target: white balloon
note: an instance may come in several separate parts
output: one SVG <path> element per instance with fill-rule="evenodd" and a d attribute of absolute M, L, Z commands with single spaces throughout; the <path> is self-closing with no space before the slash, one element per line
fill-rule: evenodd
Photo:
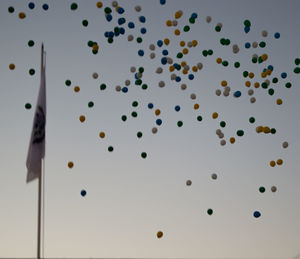
<path fill-rule="evenodd" d="M 155 134 L 157 133 L 158 129 L 155 127 L 152 128 L 152 133 Z"/>
<path fill-rule="evenodd" d="M 167 62 L 168 64 L 172 64 L 173 63 L 173 59 L 169 57 L 167 57 Z"/>
<path fill-rule="evenodd" d="M 199 62 L 198 64 L 197 62 L 197 67 L 200 71 L 203 67 L 203 64 Z"/>
<path fill-rule="evenodd" d="M 134 73 L 136 70 L 136 69 L 133 65 L 130 69 L 130 72 Z"/>
<path fill-rule="evenodd" d="M 134 36 L 132 35 L 128 35 L 128 41 L 132 41 L 134 38 Z"/>
<path fill-rule="evenodd" d="M 189 71 L 190 68 L 189 65 L 185 65 L 184 68 L 184 70 Z"/>
<path fill-rule="evenodd" d="M 172 73 L 174 74 L 171 74 L 170 78 L 171 80 L 175 80 L 176 78 L 176 74 Z"/>
<path fill-rule="evenodd" d="M 221 90 L 219 89 L 216 90 L 216 95 L 219 96 L 221 95 Z"/>
<path fill-rule="evenodd" d="M 224 146 L 226 144 L 226 140 L 222 139 L 220 142 L 221 146 Z"/>
<path fill-rule="evenodd" d="M 150 50 L 153 51 L 155 50 L 155 45 L 154 44 L 150 44 L 149 47 Z"/>
<path fill-rule="evenodd" d="M 161 74 L 163 72 L 163 68 L 159 67 L 156 69 L 156 73 L 159 74 Z"/>
<path fill-rule="evenodd" d="M 188 87 L 187 86 L 186 84 L 182 84 L 181 87 L 182 90 L 184 90 Z"/>
<path fill-rule="evenodd" d="M 94 79 L 97 79 L 98 77 L 98 73 L 94 72 L 92 76 L 93 76 Z"/>
<path fill-rule="evenodd" d="M 248 91 L 248 95 L 251 96 L 254 94 L 254 90 L 253 89 L 249 89 Z"/>
<path fill-rule="evenodd" d="M 215 173 L 214 172 L 211 176 L 212 179 L 215 180 L 217 179 L 217 174 Z"/>
<path fill-rule="evenodd" d="M 262 36 L 265 37 L 269 36 L 268 35 L 268 32 L 265 30 L 262 31 Z"/>
<path fill-rule="evenodd" d="M 117 1 L 113 1 L 112 3 L 112 7 L 117 7 L 118 6 L 118 2 Z"/>
<path fill-rule="evenodd" d="M 250 103 L 255 103 L 256 102 L 256 98 L 255 97 L 251 97 L 250 99 Z"/>
<path fill-rule="evenodd" d="M 162 88 L 163 87 L 165 86 L 165 82 L 164 81 L 160 81 L 158 84 L 158 86 Z"/>
<path fill-rule="evenodd" d="M 212 19 L 211 16 L 207 16 L 206 18 L 206 22 L 209 23 L 210 23 Z"/>
<path fill-rule="evenodd" d="M 125 80 L 125 85 L 128 86 L 130 85 L 130 80 L 126 79 L 128 80 Z"/>
<path fill-rule="evenodd" d="M 189 48 L 193 47 L 193 44 L 190 40 L 187 44 L 187 45 Z"/>
<path fill-rule="evenodd" d="M 135 9 L 138 13 L 139 12 L 142 10 L 141 6 L 137 5 L 136 7 L 135 5 Z"/>
<path fill-rule="evenodd" d="M 192 182 L 191 180 L 187 180 L 186 183 L 187 186 L 189 186 L 193 183 Z"/>
<path fill-rule="evenodd" d="M 196 99 L 196 94 L 194 93 L 193 92 L 190 96 L 191 99 L 194 100 Z"/>
<path fill-rule="evenodd" d="M 176 27 L 178 24 L 177 20 L 173 20 L 172 23 L 172 25 Z"/>
<path fill-rule="evenodd" d="M 254 41 L 252 44 L 253 49 L 254 48 L 257 48 L 258 46 L 258 42 Z"/>
<path fill-rule="evenodd" d="M 272 192 L 276 192 L 277 191 L 277 187 L 276 186 L 272 186 L 271 189 Z"/>
<path fill-rule="evenodd" d="M 282 143 L 282 147 L 285 148 L 287 148 L 289 144 L 288 143 L 287 141 L 286 141 Z"/>
<path fill-rule="evenodd" d="M 121 91 L 121 86 L 117 85 L 119 86 L 115 86 L 117 87 L 115 88 L 117 92 Z"/>

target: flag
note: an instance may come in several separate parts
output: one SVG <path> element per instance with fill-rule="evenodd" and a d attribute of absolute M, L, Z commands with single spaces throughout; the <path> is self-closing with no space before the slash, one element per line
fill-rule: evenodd
<path fill-rule="evenodd" d="M 40 177 L 42 168 L 42 160 L 45 156 L 45 144 L 46 108 L 46 99 L 45 64 L 45 54 L 43 45 L 42 43 L 41 52 L 41 73 L 40 86 L 38 98 L 36 106 L 35 111 L 32 129 L 28 152 L 27 157 L 26 166 L 28 170 L 27 175 L 27 183 L 35 179 Z"/>

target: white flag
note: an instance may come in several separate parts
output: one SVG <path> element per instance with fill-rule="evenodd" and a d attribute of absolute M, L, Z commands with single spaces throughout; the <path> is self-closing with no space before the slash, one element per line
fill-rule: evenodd
<path fill-rule="evenodd" d="M 45 136 L 46 130 L 45 132 L 46 120 L 46 99 L 45 64 L 45 54 L 44 49 L 42 43 L 41 54 L 41 75 L 40 88 L 37 102 L 34 117 L 32 130 L 27 157 L 26 165 L 28 170 L 27 177 L 27 183 L 35 179 L 40 177 L 42 168 L 42 160 L 45 156 Z"/>

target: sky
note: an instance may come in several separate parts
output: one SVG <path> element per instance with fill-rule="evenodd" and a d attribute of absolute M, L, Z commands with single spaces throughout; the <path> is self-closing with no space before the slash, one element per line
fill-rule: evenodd
<path fill-rule="evenodd" d="M 40 48 L 43 41 L 46 53 L 47 117 L 46 134 L 44 256 L 50 258 L 243 258 L 292 258 L 300 253 L 300 219 L 299 128 L 299 74 L 294 73 L 299 52 L 300 35 L 297 21 L 300 7 L 299 0 L 227 1 L 207 0 L 168 0 L 162 5 L 159 0 L 138 1 L 121 0 L 118 4 L 126 11 L 119 15 L 112 6 L 112 1 L 103 1 L 103 8 L 97 8 L 95 0 L 76 1 L 78 8 L 71 11 L 72 0 L 32 1 L 35 5 L 33 9 L 28 8 L 30 1 L 2 0 L 0 4 L 0 114 L 1 118 L 0 151 L 0 258 L 36 257 L 37 209 L 37 180 L 26 184 L 27 169 L 25 164 L 40 81 Z M 191 67 L 186 75 L 181 71 L 169 72 L 170 64 L 162 65 L 163 49 L 168 51 L 167 56 L 179 65 L 183 60 Z M 144 68 L 141 80 L 149 87 L 145 90 L 135 83 L 135 74 L 130 71 L 131 67 Z M 104 34 L 117 26 L 125 28 L 124 35 L 115 36 L 110 44 Z M 256 133 L 257 126 L 276 128 L 276 134 Z M 268 59 L 261 63 L 252 63 L 253 54 L 268 54 Z M 221 83 L 225 79 L 231 89 L 228 97 L 224 96 Z M 177 53 L 183 51 L 179 41 L 184 41 L 189 53 L 178 59 Z M 104 11 L 105 7 L 112 7 L 112 20 L 107 22 Z M 272 64 L 272 74 L 263 79 L 261 72 Z M 126 87 L 125 80 L 130 80 L 127 93 L 116 91 L 116 86 Z M 94 55 L 88 41 L 98 42 L 99 50 Z M 227 144 L 221 145 L 216 132 L 220 128 Z M 244 20 L 251 21 L 250 32 L 244 32 Z M 159 47 L 156 42 L 167 38 L 170 44 Z M 200 62 L 204 67 L 194 73 L 191 68 Z M 269 163 L 282 158 L 283 164 L 271 167 Z M 231 39 L 228 46 L 220 45 L 220 38 Z M 166 20 L 177 21 L 177 26 L 166 27 Z M 254 72 L 254 78 L 243 77 L 243 71 Z M 252 42 L 263 42 L 267 46 L 254 48 Z M 181 79 L 180 83 L 170 79 L 173 72 Z M 217 58 L 228 61 L 228 66 L 216 63 Z M 198 14 L 194 24 L 189 23 L 192 13 Z M 267 90 L 261 85 L 266 79 L 271 80 Z M 197 46 L 190 48 L 186 44 L 197 39 Z M 213 50 L 213 55 L 203 56 L 203 50 Z M 233 44 L 238 44 L 239 53 L 233 53 Z M 125 17 L 125 24 L 117 25 L 120 17 Z M 215 26 L 222 22 L 221 32 L 216 32 Z M 177 11 L 182 11 L 182 15 L 178 20 L 174 16 Z M 27 15 L 23 20 L 18 17 L 21 11 Z M 146 18 L 145 24 L 139 21 L 140 15 Z M 128 28 L 128 22 L 134 22 L 135 28 Z M 155 73 L 158 67 L 164 68 L 161 74 Z M 239 98 L 232 96 L 237 91 L 242 92 Z M 243 130 L 244 136 L 237 136 L 237 130 Z M 163 237 L 157 238 L 157 231 L 163 231 Z M 82 25 L 82 20 L 88 20 L 88 27 Z M 234 62 L 240 62 L 240 68 L 234 68 Z M 246 80 L 252 82 L 249 89 L 245 85 Z M 100 90 L 100 84 L 106 84 L 106 90 Z M 99 132 L 105 132 L 105 138 L 99 138 Z M 261 213 L 259 218 L 254 217 L 255 210 Z M 29 40 L 34 40 L 34 46 L 28 47 Z M 218 112 L 218 118 L 212 119 L 213 112 Z M 191 26 L 187 33 L 183 29 L 185 25 Z M 218 88 L 223 92 L 220 96 L 215 95 Z M 80 123 L 80 115 L 85 115 L 85 121 Z M 149 49 L 150 43 L 155 45 L 155 51 Z M 180 35 L 173 34 L 175 29 L 180 29 Z M 144 50 L 144 56 L 137 55 L 139 50 Z M 65 80 L 71 80 L 71 85 L 66 87 Z M 67 166 L 71 160 L 74 164 L 73 169 Z M 146 34 L 140 33 L 140 28 L 146 28 Z M 265 37 L 261 36 L 264 29 L 269 34 Z M 142 37 L 142 43 L 137 43 L 136 37 Z M 158 87 L 160 81 L 164 81 L 165 87 Z M 156 119 L 161 119 L 162 125 L 156 125 Z M 143 132 L 142 138 L 137 138 L 137 132 Z M 147 158 L 141 158 L 141 152 L 146 152 Z M 265 187 L 265 193 L 259 192 L 259 187 Z M 14 7 L 14 13 L 7 11 L 10 6 Z M 251 96 L 247 93 L 250 88 L 255 92 Z M 151 133 L 154 126 L 158 129 L 156 134 Z M 232 136 L 236 139 L 234 144 L 229 143 Z M 273 37 L 277 31 L 281 34 L 279 38 Z M 14 64 L 16 69 L 10 70 L 9 64 Z M 269 89 L 275 89 L 273 95 L 268 94 Z M 223 129 L 220 125 L 221 121 L 227 122 Z M 195 75 L 193 81 L 188 78 L 189 74 Z M 139 102 L 137 108 L 132 105 L 133 101 Z M 48 4 L 48 10 L 43 9 L 43 3 Z M 135 6 L 141 6 L 141 12 L 136 11 Z M 175 105 L 180 105 L 180 111 L 175 111 Z M 207 213 L 208 208 L 213 210 L 212 216 Z M 30 69 L 36 70 L 34 75 L 29 74 Z M 259 88 L 254 87 L 255 82 L 261 83 Z M 74 91 L 75 86 L 81 87 L 79 92 Z M 277 99 L 283 100 L 281 105 L 276 104 Z M 31 104 L 31 109 L 24 108 L 27 103 Z M 128 116 L 126 121 L 121 120 L 122 115 Z M 249 122 L 250 117 L 256 118 L 254 123 Z M 177 126 L 178 121 L 184 122 L 182 127 Z M 285 85 L 289 82 L 293 85 L 289 89 Z M 161 112 L 158 116 L 154 113 L 158 108 Z M 133 111 L 137 112 L 137 118 L 131 115 Z M 129 34 L 135 38 L 128 42 Z M 99 74 L 97 79 L 93 78 L 93 73 Z M 286 140 L 288 148 L 281 146 Z M 250 48 L 244 47 L 247 42 L 251 44 Z M 249 102 L 251 97 L 255 97 L 254 103 Z M 86 197 L 81 195 L 82 190 L 86 191 Z M 282 79 L 282 73 L 287 73 L 287 77 Z M 273 78 L 278 78 L 278 83 L 273 83 Z M 212 179 L 212 174 L 217 174 L 217 179 Z M 271 191 L 272 186 L 276 186 L 276 192 Z M 149 58 L 153 51 L 156 58 Z M 205 20 L 211 15 L 211 23 Z M 87 106 L 92 100 L 94 107 Z M 186 90 L 180 87 L 186 83 Z M 150 102 L 154 108 L 147 108 Z M 114 151 L 107 151 L 111 145 Z"/>

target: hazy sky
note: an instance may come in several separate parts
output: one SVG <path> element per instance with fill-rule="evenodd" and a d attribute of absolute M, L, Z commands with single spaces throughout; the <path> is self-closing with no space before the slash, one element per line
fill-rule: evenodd
<path fill-rule="evenodd" d="M 107 22 L 104 13 L 104 7 L 112 7 L 112 1 L 103 1 L 103 8 L 97 8 L 96 1 L 76 1 L 78 8 L 73 12 L 70 7 L 73 1 L 34 1 L 34 10 L 27 7 L 30 1 L 2 0 L 0 4 L 0 114 L 1 118 L 0 151 L 0 257 L 34 257 L 36 253 L 37 199 L 37 181 L 26 184 L 26 170 L 25 163 L 40 80 L 40 45 L 44 42 L 46 54 L 47 114 L 45 197 L 45 257 L 220 258 L 292 258 L 300 252 L 300 237 L 299 108 L 299 74 L 294 73 L 296 58 L 300 58 L 299 9 L 299 0 L 237 1 L 191 1 L 167 0 L 165 5 L 161 5 L 159 0 L 137 1 L 121 0 L 118 4 L 126 11 L 120 15 L 112 8 L 112 22 Z M 180 71 L 169 72 L 169 64 L 161 65 L 162 50 L 167 50 L 174 63 L 186 62 L 190 67 L 187 76 Z M 120 17 L 125 17 L 125 34 L 114 38 L 114 42 L 110 45 L 104 35 L 105 31 L 114 31 Z M 130 67 L 144 67 L 142 81 L 149 87 L 145 90 L 135 83 L 135 74 L 130 72 Z M 215 95 L 217 89 L 223 90 L 221 80 L 226 80 L 231 89 L 229 97 Z M 166 20 L 175 20 L 174 15 L 179 10 L 183 11 L 177 27 L 166 27 Z M 257 126 L 268 126 L 276 129 L 276 134 L 256 133 Z M 265 53 L 269 56 L 266 62 L 252 64 L 253 53 L 259 56 Z M 176 56 L 183 48 L 178 44 L 184 40 L 189 53 L 179 60 Z M 95 55 L 87 44 L 90 40 L 99 43 L 99 52 Z M 272 74 L 262 79 L 261 72 L 271 64 L 274 68 Z M 217 128 L 222 130 L 227 145 L 222 146 L 216 132 Z M 256 81 L 261 84 L 267 79 L 271 81 L 267 89 L 253 87 Z M 117 86 L 125 87 L 125 80 L 130 80 L 127 93 L 115 91 Z M 249 33 L 244 32 L 244 22 L 247 18 L 252 22 Z M 194 73 L 191 68 L 199 62 L 203 63 L 203 68 Z M 266 42 L 266 47 L 253 48 L 252 42 Z M 220 38 L 230 39 L 230 46 L 220 45 Z M 271 167 L 268 163 L 282 159 L 284 164 Z M 170 40 L 169 45 L 157 46 L 157 40 Z M 181 77 L 180 83 L 170 79 L 172 72 Z M 196 39 L 199 45 L 191 48 L 187 47 L 188 42 Z M 198 15 L 193 25 L 188 21 L 193 12 Z M 229 62 L 228 67 L 216 62 L 218 57 Z M 243 71 L 253 72 L 255 78 L 243 77 Z M 214 54 L 204 57 L 202 51 L 212 49 Z M 235 55 L 231 47 L 236 43 L 240 51 Z M 215 28 L 218 23 L 222 23 L 222 30 L 216 33 Z M 241 91 L 241 98 L 232 97 L 235 91 Z M 165 235 L 159 239 L 155 236 L 159 230 Z M 237 130 L 244 130 L 242 138 L 236 135 Z M 20 12 L 27 14 L 25 20 L 18 17 Z M 128 22 L 133 22 L 136 28 L 128 29 Z M 190 32 L 182 31 L 185 25 L 190 25 Z M 258 219 L 252 215 L 255 211 L 262 213 Z M 32 48 L 27 45 L 30 39 L 36 43 Z M 284 140 L 289 143 L 288 149 L 281 146 Z M 45 2 L 50 6 L 47 11 L 41 7 Z M 248 79 L 252 84 L 249 89 L 244 85 Z M 127 35 L 133 35 L 135 39 L 129 43 Z M 158 67 L 164 68 L 160 75 L 155 72 Z M 82 114 L 86 119 L 83 124 L 78 119 Z M 251 116 L 255 117 L 255 124 L 248 123 Z M 105 139 L 98 138 L 101 131 L 105 132 Z M 145 16 L 146 22 L 140 23 L 139 16 Z M 25 109 L 25 103 L 31 103 L 32 109 Z M 226 121 L 226 127 L 220 128 L 220 121 Z M 68 161 L 74 162 L 74 168 L 68 168 Z M 106 90 L 99 90 L 102 83 L 107 85 Z M 219 114 L 218 119 L 211 119 L 214 112 Z M 87 28 L 81 24 L 85 18 L 88 22 Z M 143 58 L 138 55 L 139 49 L 144 50 Z M 282 98 L 282 105 L 275 104 L 278 98 Z M 84 198 L 80 194 L 83 189 L 88 193 Z M 149 49 L 149 44 L 155 44 L 155 51 Z M 268 95 L 268 89 L 274 89 L 274 95 Z M 160 109 L 161 115 L 155 116 L 155 109 Z M 162 119 L 162 125 L 156 125 L 156 119 Z M 235 136 L 236 142 L 231 144 L 229 138 Z M 175 28 L 182 33 L 178 36 L 174 35 Z M 263 29 L 268 32 L 267 38 L 262 36 Z M 233 67 L 237 60 L 241 64 L 239 68 Z M 7 12 L 10 6 L 14 7 L 14 13 Z M 11 63 L 15 64 L 15 70 L 8 69 Z M 31 68 L 35 69 L 35 75 L 28 74 Z M 71 80 L 71 86 L 64 85 L 67 79 Z M 100 74 L 96 80 L 92 76 L 94 72 Z M 248 95 L 248 89 L 254 90 L 253 96 Z M 140 130 L 143 134 L 142 139 L 136 136 Z M 139 12 L 135 10 L 137 4 L 143 9 Z M 142 43 L 137 43 L 136 37 L 142 37 Z M 153 59 L 149 57 L 151 51 L 157 56 Z M 261 185 L 267 190 L 263 193 L 259 191 Z M 271 192 L 271 186 L 276 186 L 277 192 Z M 206 16 L 211 16 L 211 23 L 206 22 Z M 276 32 L 280 33 L 280 39 L 273 37 Z M 157 86 L 161 80 L 165 83 L 164 87 Z M 120 119 L 122 115 L 128 116 L 125 122 Z M 157 127 L 157 134 L 152 133 L 152 127 Z M 210 178 L 213 173 L 217 174 L 217 180 Z M 209 208 L 213 209 L 213 215 L 206 213 Z M 91 100 L 95 105 L 91 108 L 87 105 Z M 174 108 L 177 104 L 181 109 L 177 113 Z M 148 153 L 144 160 L 141 156 L 142 152 Z M 288 73 L 286 78 L 280 77 L 283 72 Z M 180 89 L 182 84 L 188 85 L 185 90 Z M 187 180 L 193 181 L 190 186 L 185 185 Z M 251 44 L 250 48 L 245 48 L 246 41 Z M 193 80 L 188 79 L 189 74 L 195 75 Z M 79 92 L 74 91 L 75 86 L 81 87 Z M 251 97 L 257 98 L 255 103 L 250 102 Z M 137 107 L 132 106 L 133 101 L 139 102 Z M 177 126 L 178 121 L 184 122 L 182 127 Z M 148 103 L 153 103 L 153 109 L 148 108 Z M 108 146 L 113 146 L 113 152 L 108 151 Z M 284 87 L 290 81 L 292 88 Z M 139 32 L 144 26 L 146 34 Z M 199 109 L 194 109 L 194 104 L 199 104 Z M 137 111 L 137 118 L 130 114 Z M 196 119 L 202 115 L 202 122 Z M 277 77 L 278 83 L 271 82 Z"/>

